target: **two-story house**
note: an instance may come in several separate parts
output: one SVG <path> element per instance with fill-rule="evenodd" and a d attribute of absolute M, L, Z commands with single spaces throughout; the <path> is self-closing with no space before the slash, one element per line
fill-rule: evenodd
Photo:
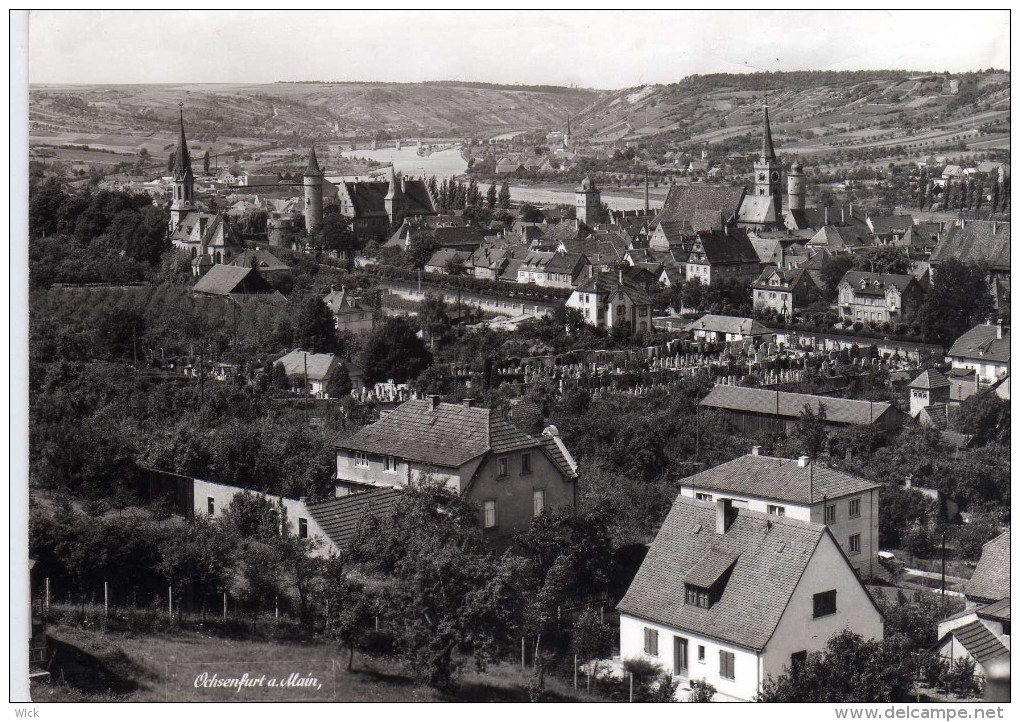
<path fill-rule="evenodd" d="M 651 330 L 652 312 L 651 300 L 647 291 L 639 282 L 631 278 L 620 268 L 616 273 L 598 273 L 584 282 L 572 292 L 566 303 L 567 307 L 579 310 L 587 323 L 597 327 L 612 328 L 620 323 L 627 323 L 633 332 L 642 332 Z"/>
<path fill-rule="evenodd" d="M 956 340 L 950 350 L 948 356 L 954 370 L 973 371 L 979 383 L 991 384 L 1008 375 L 1010 366 L 1010 333 L 1000 324 L 985 323 L 975 326 Z"/>
<path fill-rule="evenodd" d="M 786 269 L 768 265 L 752 285 L 753 306 L 757 309 L 771 309 L 782 315 L 791 316 L 797 308 L 802 308 L 810 303 L 813 296 L 817 295 L 820 291 L 812 275 L 804 268 Z"/>
<path fill-rule="evenodd" d="M 773 516 L 794 518 L 827 526 L 854 568 L 866 580 L 876 574 L 879 545 L 879 484 L 827 467 L 805 457 L 793 460 L 760 455 L 760 447 L 754 446 L 751 453 L 684 479 L 681 488 L 682 495 L 705 501 L 728 497 L 735 505 Z"/>
<path fill-rule="evenodd" d="M 906 274 L 882 274 L 848 270 L 838 285 L 838 306 L 841 316 L 856 322 L 902 322 L 914 315 L 922 302 L 925 290 L 916 277 Z"/>
<path fill-rule="evenodd" d="M 519 283 L 562 288 L 572 288 L 585 274 L 590 264 L 584 254 L 538 251 L 531 251 L 522 259 L 519 267 L 517 280 Z"/>
<path fill-rule="evenodd" d="M 848 628 L 868 639 L 883 638 L 883 617 L 827 525 L 737 507 L 729 498 L 717 498 L 710 502 L 679 495 L 620 604 L 620 653 L 622 659 L 641 658 L 660 664 L 682 680 L 677 694 L 685 697 L 691 680 L 703 679 L 717 688 L 717 699 L 752 700 L 768 677 L 778 677 L 805 660 L 808 653 L 822 650 L 831 636 Z"/>
<path fill-rule="evenodd" d="M 438 395 L 424 399 L 407 401 L 352 436 L 334 440 L 337 457 L 336 490 L 338 496 L 381 487 L 406 487 L 426 473 L 445 480 L 448 485 L 478 505 L 481 525 L 492 537 L 503 537 L 525 529 L 545 508 L 574 508 L 576 501 L 576 464 L 553 426 L 538 436 L 527 435 L 501 416 L 498 411 L 474 406 L 469 399 L 460 404 L 440 403 Z"/>
<path fill-rule="evenodd" d="M 374 327 L 376 311 L 342 287 L 339 291 L 333 289 L 324 297 L 324 301 L 329 309 L 333 314 L 336 327 L 339 332 L 348 331 L 357 334 L 370 333 Z"/>
<path fill-rule="evenodd" d="M 728 228 L 724 231 L 698 232 L 691 246 L 691 251 L 686 263 L 685 272 L 689 280 L 699 279 L 703 285 L 710 285 L 714 282 L 727 279 L 751 281 L 759 275 L 761 266 L 758 256 L 745 231 Z"/>

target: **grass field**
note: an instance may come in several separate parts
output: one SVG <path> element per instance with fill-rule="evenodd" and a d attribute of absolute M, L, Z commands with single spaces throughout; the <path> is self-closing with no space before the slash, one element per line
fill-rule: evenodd
<path fill-rule="evenodd" d="M 352 671 L 346 671 L 347 657 L 333 645 L 320 642 L 296 643 L 223 639 L 191 630 L 172 634 L 142 634 L 126 632 L 105 632 L 53 625 L 47 630 L 56 653 L 51 680 L 32 683 L 32 696 L 35 701 L 71 702 L 94 701 L 156 702 L 168 700 L 246 701 L 296 698 L 274 697 L 272 690 L 197 690 L 192 683 L 195 668 L 216 671 L 220 676 L 239 675 L 241 669 L 275 672 L 325 670 L 322 675 L 329 678 L 318 696 L 312 695 L 308 699 L 356 702 L 464 701 L 469 702 L 527 702 L 531 671 L 509 664 L 496 665 L 479 674 L 467 664 L 454 689 L 444 696 L 431 689 L 416 688 L 395 661 L 356 655 Z M 546 676 L 545 701 L 597 701 L 582 691 L 575 693 L 569 684 Z"/>

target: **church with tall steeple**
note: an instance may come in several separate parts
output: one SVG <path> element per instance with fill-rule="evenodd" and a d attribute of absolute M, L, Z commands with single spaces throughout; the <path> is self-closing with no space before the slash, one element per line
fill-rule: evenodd
<path fill-rule="evenodd" d="M 761 145 L 758 157 L 753 164 L 754 176 L 752 190 L 742 200 L 737 218 L 738 222 L 741 226 L 750 230 L 783 230 L 785 226 L 783 218 L 782 185 L 782 169 L 775 152 L 770 123 L 768 99 L 766 95 L 762 110 L 763 114 Z"/>
<path fill-rule="evenodd" d="M 170 216 L 168 234 L 173 247 L 185 251 L 192 260 L 194 274 L 200 276 L 214 264 L 227 262 L 242 251 L 242 245 L 222 213 L 207 213 L 200 208 L 194 196 L 194 176 L 184 128 L 183 103 L 181 103 L 178 142 L 174 152 L 174 162 L 171 183 L 173 195 L 170 207 Z"/>
<path fill-rule="evenodd" d="M 180 126 L 178 143 L 174 153 L 172 184 L 173 197 L 170 209 L 170 218 L 169 223 L 171 233 L 177 227 L 187 214 L 194 209 L 194 175 L 192 170 L 190 153 L 188 148 L 184 130 L 183 103 L 180 103 Z"/>

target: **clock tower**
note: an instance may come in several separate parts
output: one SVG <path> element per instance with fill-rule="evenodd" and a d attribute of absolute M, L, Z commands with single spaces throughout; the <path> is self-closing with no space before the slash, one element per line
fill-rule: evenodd
<path fill-rule="evenodd" d="M 782 212 L 782 198 L 780 165 L 775 153 L 770 127 L 768 103 L 766 95 L 764 107 L 764 121 L 761 151 L 758 159 L 754 164 L 754 173 L 755 179 L 754 196 L 768 196 L 773 198 L 777 215 Z"/>

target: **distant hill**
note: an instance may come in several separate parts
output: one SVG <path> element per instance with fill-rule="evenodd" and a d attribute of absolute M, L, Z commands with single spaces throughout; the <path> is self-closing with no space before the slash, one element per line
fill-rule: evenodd
<path fill-rule="evenodd" d="M 777 143 L 789 151 L 809 154 L 846 146 L 892 145 L 966 135 L 967 145 L 1008 148 L 1010 87 L 1010 74 L 1001 70 L 959 75 L 901 71 L 802 72 L 759 74 L 719 74 L 689 77 L 675 84 L 642 86 L 604 93 L 574 120 L 574 133 L 595 142 L 629 141 L 664 137 L 693 144 L 730 143 L 747 148 L 747 136 L 756 136 L 767 86 L 773 132 Z"/>
<path fill-rule="evenodd" d="M 931 72 L 887 71 L 810 71 L 779 73 L 695 75 L 669 85 L 652 85 L 609 91 L 547 86 L 502 85 L 451 81 L 406 84 L 309 82 L 262 84 L 35 86 L 30 87 L 30 124 L 33 139 L 53 145 L 80 142 L 75 133 L 109 135 L 82 139 L 135 153 L 144 144 L 154 156 L 163 156 L 172 146 L 179 102 L 185 100 L 189 137 L 236 147 L 277 141 L 338 138 L 358 131 L 362 138 L 382 131 L 398 137 L 472 137 L 482 139 L 509 132 L 561 130 L 569 113 L 575 138 L 600 145 L 632 140 L 663 149 L 692 151 L 709 144 L 717 153 L 753 150 L 767 84 L 775 144 L 786 154 L 835 156 L 848 149 L 868 149 L 870 161 L 878 162 L 898 147 L 898 156 L 944 151 L 981 153 L 1009 150 L 1010 73 L 992 70 L 958 75 Z"/>
<path fill-rule="evenodd" d="M 509 130 L 531 130 L 564 127 L 568 113 L 576 113 L 599 97 L 595 91 L 542 86 L 502 86 L 477 83 L 442 82 L 407 84 L 381 83 L 314 83 L 155 85 L 35 86 L 30 87 L 30 121 L 35 129 L 55 131 L 71 130 L 114 133 L 165 132 L 175 126 L 180 100 L 185 102 L 189 129 L 197 134 L 210 133 L 225 136 L 279 138 L 295 135 L 307 137 L 328 136 L 339 130 L 387 131 L 402 136 L 485 136 Z"/>

